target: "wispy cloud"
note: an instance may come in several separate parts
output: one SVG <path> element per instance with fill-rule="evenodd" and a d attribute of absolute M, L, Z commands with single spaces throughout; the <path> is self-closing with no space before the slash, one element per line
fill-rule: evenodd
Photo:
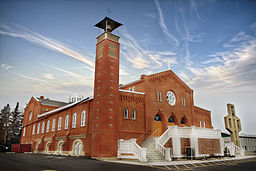
<path fill-rule="evenodd" d="M 157 16 L 153 13 L 146 13 L 145 11 L 144 16 L 148 17 L 152 19 L 155 19 L 156 17 Z"/>
<path fill-rule="evenodd" d="M 183 40 L 186 42 L 197 43 L 202 43 L 203 41 L 203 34 L 197 34 L 191 35 L 193 34 L 188 34 L 183 36 Z"/>
<path fill-rule="evenodd" d="M 222 52 L 218 52 L 210 57 L 212 58 L 202 63 L 208 65 L 208 66 L 202 68 L 198 68 L 191 66 L 186 68 L 193 74 L 192 78 L 189 82 L 189 84 L 196 88 L 208 90 L 210 89 L 212 92 L 239 91 L 250 91 L 255 92 L 256 84 L 256 37 L 252 38 L 252 37 L 243 32 L 239 32 L 233 37 L 230 40 L 227 44 L 232 45 L 229 48 Z M 238 45 L 237 42 L 241 42 Z"/>
<path fill-rule="evenodd" d="M 1 66 L 1 69 L 7 70 L 12 68 L 14 67 L 6 64 L 1 64 L 0 68 Z"/>
<path fill-rule="evenodd" d="M 250 29 L 253 30 L 254 30 L 254 35 L 256 35 L 256 22 L 252 24 L 251 23 Z"/>
<path fill-rule="evenodd" d="M 52 75 L 54 74 L 46 73 L 42 75 L 44 76 L 43 77 L 46 79 L 53 79 L 56 78 Z"/>
<path fill-rule="evenodd" d="M 194 0 L 190 0 L 190 3 L 192 11 L 194 11 L 195 15 L 196 13 L 197 18 L 201 20 L 201 16 L 199 14 L 197 4 Z"/>
<path fill-rule="evenodd" d="M 126 60 L 130 62 L 134 68 L 138 69 L 151 68 L 157 68 L 163 66 L 163 65 L 167 58 L 174 64 L 175 63 L 176 63 L 175 57 L 173 57 L 177 54 L 171 51 L 161 51 L 159 52 L 155 51 L 151 51 L 141 47 L 141 46 L 138 42 L 132 35 L 127 32 L 125 28 L 122 29 L 121 33 L 123 37 L 121 41 L 122 47 L 122 53 Z"/>
<path fill-rule="evenodd" d="M 92 59 L 90 57 L 80 53 L 67 45 L 58 41 L 48 37 L 36 32 L 30 30 L 24 27 L 17 25 L 16 26 L 16 27 L 11 29 L 9 26 L 1 25 L 0 28 L 1 26 L 0 34 L 17 38 L 20 38 L 26 40 L 30 42 L 38 45 L 55 51 L 61 53 L 65 55 L 81 62 L 82 62 L 90 67 L 94 67 L 94 63 Z"/>
<path fill-rule="evenodd" d="M 165 23 L 162 11 L 159 3 L 158 0 L 155 0 L 155 2 L 158 13 L 160 21 L 159 22 L 160 26 L 162 29 L 162 30 L 169 39 L 168 39 L 170 42 L 174 47 L 178 47 L 179 46 L 179 42 L 169 31 Z"/>
<path fill-rule="evenodd" d="M 11 73 L 14 73 L 23 78 L 24 78 L 35 81 L 39 83 L 39 82 L 48 83 L 50 83 L 48 81 L 41 79 L 26 75 L 21 73 L 13 72 Z"/>
<path fill-rule="evenodd" d="M 93 87 L 93 78 L 92 76 L 90 77 L 85 76 L 68 70 L 46 64 L 42 63 L 40 63 L 40 64 L 50 68 L 57 71 L 67 74 L 67 75 L 70 79 L 74 81 L 73 83 L 68 83 L 66 80 L 60 83 L 60 85 L 67 85 L 71 84 L 75 86 L 76 85 L 82 85 L 86 86 Z"/>

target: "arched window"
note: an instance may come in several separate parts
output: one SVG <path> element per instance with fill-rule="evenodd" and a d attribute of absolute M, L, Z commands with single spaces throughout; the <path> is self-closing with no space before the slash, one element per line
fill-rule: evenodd
<path fill-rule="evenodd" d="M 49 132 L 50 123 L 50 119 L 49 121 L 48 119 L 47 124 L 46 132 Z"/>
<path fill-rule="evenodd" d="M 74 113 L 73 115 L 73 119 L 72 128 L 76 128 L 76 123 L 77 117 L 77 113 Z"/>
<path fill-rule="evenodd" d="M 205 129 L 205 121 L 203 121 L 203 126 Z"/>
<path fill-rule="evenodd" d="M 124 118 L 127 119 L 128 117 L 128 109 L 126 107 L 124 110 Z"/>
<path fill-rule="evenodd" d="M 61 130 L 62 118 L 63 117 L 59 117 L 58 124 L 58 130 Z"/>
<path fill-rule="evenodd" d="M 41 133 L 44 133 L 45 122 L 42 123 Z"/>
<path fill-rule="evenodd" d="M 52 131 L 55 131 L 55 119 L 53 119 L 52 126 Z"/>
<path fill-rule="evenodd" d="M 26 127 L 24 127 L 23 130 L 23 136 L 25 136 L 26 131 Z"/>
<path fill-rule="evenodd" d="M 65 122 L 65 129 L 68 129 L 69 117 L 69 115 L 66 115 Z"/>
<path fill-rule="evenodd" d="M 169 123 L 174 123 L 174 119 L 173 116 L 170 116 L 168 120 Z"/>
<path fill-rule="evenodd" d="M 180 125 L 181 124 L 186 124 L 186 121 L 184 117 L 181 119 Z"/>
<path fill-rule="evenodd" d="M 84 110 L 81 115 L 81 126 L 85 126 L 86 120 L 86 111 Z"/>
<path fill-rule="evenodd" d="M 201 120 L 199 120 L 199 127 L 203 126 L 201 124 Z"/>
<path fill-rule="evenodd" d="M 32 111 L 31 111 L 29 116 L 29 120 L 33 119 L 32 118 Z"/>
<path fill-rule="evenodd" d="M 33 126 L 32 135 L 36 134 L 35 133 L 35 123 Z"/>
<path fill-rule="evenodd" d="M 154 120 L 157 121 L 161 121 L 161 117 L 157 114 L 156 116 L 155 114 Z"/>
<path fill-rule="evenodd" d="M 40 123 L 38 123 L 37 132 L 38 135 L 40 131 Z"/>
<path fill-rule="evenodd" d="M 132 112 L 132 119 L 135 120 L 136 118 L 136 111 L 134 109 Z"/>
<path fill-rule="evenodd" d="M 58 148 L 59 155 L 60 154 L 62 154 L 63 146 L 64 142 L 60 142 Z"/>

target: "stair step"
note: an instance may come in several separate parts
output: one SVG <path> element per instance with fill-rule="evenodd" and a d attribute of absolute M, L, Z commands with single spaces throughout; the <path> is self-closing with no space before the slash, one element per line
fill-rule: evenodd
<path fill-rule="evenodd" d="M 142 143 L 141 146 L 143 148 L 147 148 L 147 152 L 146 156 L 149 162 L 161 162 L 165 161 L 165 157 L 160 154 L 155 148 L 155 137 L 151 137 L 149 138 Z"/>

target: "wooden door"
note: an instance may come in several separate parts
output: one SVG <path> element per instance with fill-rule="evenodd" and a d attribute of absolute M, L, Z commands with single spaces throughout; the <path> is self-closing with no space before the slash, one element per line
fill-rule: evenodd
<path fill-rule="evenodd" d="M 155 121 L 154 119 L 153 124 L 153 131 L 154 135 L 152 136 L 157 137 L 158 137 L 162 135 L 162 122 L 160 121 Z"/>

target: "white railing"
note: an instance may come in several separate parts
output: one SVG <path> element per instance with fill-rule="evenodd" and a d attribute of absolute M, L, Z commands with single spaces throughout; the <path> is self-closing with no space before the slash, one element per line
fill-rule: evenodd
<path fill-rule="evenodd" d="M 235 145 L 234 144 L 235 148 L 235 155 L 240 155 L 244 156 L 244 152 L 243 148 L 239 147 Z"/>
<path fill-rule="evenodd" d="M 146 148 L 142 148 L 136 143 L 136 139 L 125 140 L 121 139 L 120 139 L 118 143 L 118 158 L 122 158 L 137 159 L 142 162 L 147 162 L 146 155 Z"/>
<path fill-rule="evenodd" d="M 159 153 L 163 155 L 167 161 L 171 161 L 171 157 L 170 156 L 171 152 L 170 151 L 171 149 L 170 148 L 166 148 L 158 142 L 156 140 L 156 149 Z"/>
<path fill-rule="evenodd" d="M 233 156 L 241 155 L 244 156 L 244 150 L 242 148 L 235 145 L 234 142 L 229 142 L 231 143 L 226 143 L 225 142 L 224 147 L 228 149 L 230 155 Z"/>
<path fill-rule="evenodd" d="M 171 136 L 171 132 L 169 128 L 168 126 L 168 128 L 159 138 L 159 142 L 162 146 L 163 145 L 169 140 Z"/>
<path fill-rule="evenodd" d="M 169 127 L 168 128 L 159 138 L 156 138 L 155 147 L 158 152 L 164 156 L 167 161 L 171 161 L 171 157 L 170 156 L 171 152 L 169 151 L 172 149 L 168 148 L 165 148 L 164 145 L 170 138 L 171 133 Z"/>

